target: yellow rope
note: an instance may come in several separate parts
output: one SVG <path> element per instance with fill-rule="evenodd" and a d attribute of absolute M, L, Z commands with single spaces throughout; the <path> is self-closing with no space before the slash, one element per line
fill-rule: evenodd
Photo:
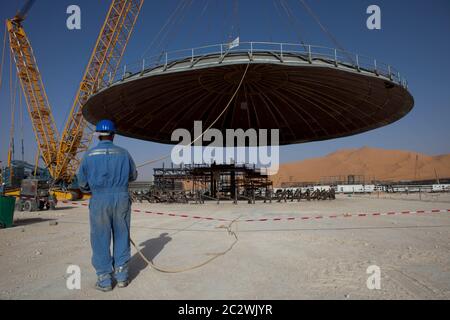
<path fill-rule="evenodd" d="M 189 144 L 188 147 L 191 146 L 205 135 L 206 132 L 211 129 L 224 114 L 229 108 L 239 91 L 247 74 L 250 64 L 249 62 L 246 67 L 245 71 L 238 86 L 235 91 L 225 108 L 206 130 Z M 140 165 L 136 168 L 141 168 L 169 158 L 172 154 L 169 154 L 157 159 L 151 160 Z"/>

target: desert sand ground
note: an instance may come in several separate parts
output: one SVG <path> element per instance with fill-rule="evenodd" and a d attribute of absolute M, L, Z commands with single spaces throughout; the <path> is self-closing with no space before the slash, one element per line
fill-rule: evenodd
<path fill-rule="evenodd" d="M 320 158 L 310 159 L 302 161 L 282 164 L 278 174 L 272 177 L 275 187 L 281 187 L 282 183 L 289 181 L 293 182 L 320 181 L 324 178 L 329 177 L 339 177 L 346 176 L 351 172 L 354 174 L 364 176 L 367 181 L 375 180 L 384 181 L 436 180 L 437 176 L 441 178 L 450 177 L 450 154 L 435 156 L 431 156 L 410 151 L 394 150 L 390 150 L 375 148 L 364 147 L 357 149 L 348 149 L 340 150 Z"/>
<path fill-rule="evenodd" d="M 148 267 L 133 249 L 130 265 L 132 282 L 128 288 L 122 289 L 115 288 L 112 293 L 100 293 L 93 288 L 96 278 L 90 263 L 88 208 L 79 205 L 60 204 L 57 211 L 41 213 L 16 213 L 16 227 L 0 231 L 0 299 L 343 299 L 450 299 L 450 212 L 409 214 L 378 216 L 354 216 L 361 213 L 380 213 L 440 209 L 450 210 L 450 194 L 420 200 L 413 195 L 380 197 L 372 196 L 352 197 L 340 195 L 336 201 L 262 204 L 250 205 L 243 203 L 236 206 L 230 203 L 198 205 L 169 205 L 135 204 L 132 209 L 243 221 L 232 226 L 237 232 L 239 241 L 230 252 L 199 269 L 179 274 L 163 274 Z M 177 217 L 140 212 L 132 215 L 132 237 L 140 246 L 147 257 L 163 268 L 176 269 L 195 265 L 228 248 L 234 239 L 221 227 L 229 222 Z M 82 273 L 81 290 L 68 290 L 66 286 L 67 270 L 68 265 L 79 265 Z M 372 265 L 381 267 L 381 290 L 368 290 L 366 283 L 368 277 L 367 268 Z M 275 218 L 298 218 L 295 220 L 272 220 Z M 246 222 L 255 219 L 268 219 L 268 221 Z M 302 220 L 302 216 L 315 219 Z M 57 221 L 58 225 L 49 225 L 53 221 Z"/>

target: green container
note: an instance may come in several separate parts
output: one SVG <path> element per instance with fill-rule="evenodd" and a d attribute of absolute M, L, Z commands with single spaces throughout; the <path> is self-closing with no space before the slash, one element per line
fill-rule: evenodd
<path fill-rule="evenodd" d="M 13 220 L 14 214 L 16 197 L 12 197 L 0 196 L 0 228 L 8 228 L 12 226 L 13 224 Z"/>

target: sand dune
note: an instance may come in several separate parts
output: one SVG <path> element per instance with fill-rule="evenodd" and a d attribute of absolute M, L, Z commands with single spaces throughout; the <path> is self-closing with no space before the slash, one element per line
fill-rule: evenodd
<path fill-rule="evenodd" d="M 321 158 L 310 159 L 303 161 L 285 164 L 281 165 L 279 173 L 273 177 L 274 185 L 278 187 L 283 183 L 296 182 L 315 182 L 320 181 L 322 177 L 336 176 L 361 175 L 365 176 L 367 180 L 398 181 L 436 179 L 435 169 L 439 178 L 446 178 L 450 177 L 450 154 L 437 156 L 430 156 L 414 152 L 395 150 L 388 150 L 365 147 L 360 149 L 351 149 L 338 151 Z"/>

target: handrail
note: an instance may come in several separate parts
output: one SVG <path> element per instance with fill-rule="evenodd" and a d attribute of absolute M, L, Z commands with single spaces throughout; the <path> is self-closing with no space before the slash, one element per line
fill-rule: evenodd
<path fill-rule="evenodd" d="M 248 53 L 251 57 L 254 53 L 267 52 L 271 52 L 279 54 L 282 58 L 288 55 L 297 54 L 307 59 L 312 64 L 319 59 L 326 59 L 337 67 L 341 66 L 350 67 L 360 71 L 370 72 L 378 76 L 382 76 L 408 89 L 408 83 L 406 79 L 401 76 L 400 72 L 390 65 L 371 57 L 337 49 L 323 46 L 295 43 L 265 42 L 255 42 L 240 42 L 238 46 L 233 47 L 231 43 L 209 45 L 187 49 L 164 52 L 160 54 L 144 58 L 136 63 L 123 65 L 123 74 L 117 75 L 114 79 L 110 78 L 103 82 L 110 85 L 132 75 L 141 74 L 159 67 L 164 67 L 164 71 L 173 63 L 190 59 L 191 63 L 197 59 L 207 56 L 220 54 L 222 58 L 225 54 Z"/>

